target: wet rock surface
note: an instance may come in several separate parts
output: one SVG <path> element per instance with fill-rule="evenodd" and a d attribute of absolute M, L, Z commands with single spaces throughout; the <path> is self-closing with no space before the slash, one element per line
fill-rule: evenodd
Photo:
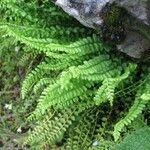
<path fill-rule="evenodd" d="M 123 7 L 137 19 L 141 20 L 144 23 L 148 25 L 150 25 L 150 0 L 116 0 L 116 2 L 119 6 Z"/>
<path fill-rule="evenodd" d="M 120 38 L 118 33 L 123 33 L 115 29 L 120 29 L 118 30 L 124 30 L 126 37 L 120 44 L 116 43 L 118 50 L 119 50 L 134 58 L 142 58 L 145 52 L 150 51 L 150 37 L 146 37 L 150 35 L 146 34 L 144 36 L 144 32 L 140 32 L 146 28 L 146 29 L 150 30 L 150 0 L 56 0 L 55 3 L 56 5 L 60 6 L 63 10 L 69 14 L 74 17 L 85 26 L 92 28 L 103 27 L 104 25 L 108 27 L 108 31 L 110 32 L 109 36 L 111 37 Z M 111 22 L 112 24 L 110 25 L 106 24 L 106 19 L 104 19 L 104 14 L 107 14 L 107 13 L 107 9 L 109 12 L 108 6 L 112 6 L 113 5 L 122 8 L 127 12 L 125 17 L 122 20 L 122 22 L 119 21 L 120 19 L 118 21 L 114 21 L 116 23 L 115 24 Z M 114 16 L 112 15 L 114 17 L 119 15 L 115 12 Z M 113 11 L 109 13 L 108 14 L 112 14 L 112 12 L 114 13 L 114 11 Z M 138 24 L 140 24 L 140 28 L 139 30 Z M 107 17 L 112 19 L 113 20 L 112 17 Z M 116 25 L 119 24 L 119 27 Z M 111 30 L 115 30 L 115 32 L 113 31 Z M 120 15 L 119 18 L 121 18 Z"/>

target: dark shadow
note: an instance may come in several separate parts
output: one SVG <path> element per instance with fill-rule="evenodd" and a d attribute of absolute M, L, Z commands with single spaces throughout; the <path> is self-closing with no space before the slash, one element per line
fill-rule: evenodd
<path fill-rule="evenodd" d="M 150 23 L 150 0 L 147 0 L 147 8 L 148 20 L 149 25 Z"/>

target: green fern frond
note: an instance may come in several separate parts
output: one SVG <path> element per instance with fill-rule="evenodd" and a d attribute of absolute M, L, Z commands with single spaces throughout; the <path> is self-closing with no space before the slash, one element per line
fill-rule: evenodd
<path fill-rule="evenodd" d="M 8 25 L 4 24 L 6 25 L 1 25 L 0 27 L 5 29 L 8 33 L 10 37 L 11 36 L 15 37 L 15 38 L 23 43 L 28 44 L 26 45 L 33 47 L 31 48 L 35 48 L 48 54 L 50 52 L 64 52 L 70 54 L 79 54 L 80 56 L 83 55 L 92 53 L 101 51 L 102 53 L 105 49 L 105 51 L 109 51 L 110 48 L 107 47 L 105 48 L 100 39 L 98 36 L 93 35 L 93 37 L 90 37 L 84 38 L 76 42 L 69 44 L 70 45 L 64 44 L 58 44 L 58 40 L 57 39 L 53 37 L 49 38 L 34 38 L 26 36 L 18 31 L 14 29 Z"/>
<path fill-rule="evenodd" d="M 28 38 L 29 37 L 35 39 L 35 38 L 40 39 L 42 40 L 40 41 L 43 42 L 45 41 L 41 39 L 48 39 L 50 36 L 52 39 L 56 39 L 59 43 L 63 43 L 63 44 L 69 40 L 69 42 L 71 42 L 70 38 L 73 39 L 78 39 L 80 37 L 81 39 L 84 32 L 85 32 L 85 28 L 73 27 L 67 27 L 55 25 L 56 26 L 50 26 L 49 28 L 45 28 L 39 27 L 35 25 L 30 26 L 25 25 L 21 25 L 9 23 L 4 23 L 6 22 L 2 23 L 1 24 L 1 28 L 3 25 L 3 28 L 8 30 L 9 28 L 9 31 L 13 31 L 14 35 L 16 34 L 17 35 L 20 33 L 21 36 L 24 37 Z M 89 30 L 87 33 L 88 34 L 90 34 Z M 71 37 L 73 34 L 74 38 Z M 10 34 L 12 34 L 11 32 Z"/>
<path fill-rule="evenodd" d="M 52 78 L 43 78 L 39 80 L 34 87 L 34 89 L 33 90 L 36 95 L 37 91 L 45 86 L 50 84 L 54 84 L 56 81 L 56 79 Z"/>
<path fill-rule="evenodd" d="M 115 126 L 114 129 L 114 133 L 113 133 L 115 141 L 117 141 L 119 139 L 121 130 L 126 126 L 130 124 L 135 118 L 137 118 L 138 115 L 141 114 L 147 103 L 148 104 L 150 101 L 150 96 L 149 98 L 150 88 L 150 72 L 145 78 L 147 79 L 144 85 L 143 84 L 137 92 L 136 98 L 133 105 L 132 106 L 129 110 L 129 111 L 125 117 L 126 118 L 121 119 Z"/>
<path fill-rule="evenodd" d="M 139 99 L 137 98 L 134 103 L 132 107 L 130 109 L 126 117 L 118 122 L 115 126 L 113 135 L 114 135 L 115 142 L 116 141 L 119 139 L 121 130 L 125 127 L 123 126 L 126 126 L 130 124 L 136 117 L 137 119 L 137 117 L 141 112 L 142 114 L 142 112 L 146 105 L 149 101 L 149 98 L 148 100 L 146 99 Z"/>
<path fill-rule="evenodd" d="M 64 147 L 64 149 L 69 150 L 74 149 L 79 150 L 84 149 L 84 150 L 88 149 L 88 147 L 92 145 L 93 140 L 95 131 L 98 126 L 98 120 L 99 110 L 96 110 L 96 108 L 92 108 L 85 111 L 78 120 L 79 120 L 77 125 L 72 131 L 71 129 L 67 132 L 69 132 L 69 138 L 68 138 L 66 143 Z"/>
<path fill-rule="evenodd" d="M 36 82 L 42 77 L 43 77 L 43 75 L 48 71 L 44 71 L 43 69 L 43 65 L 47 64 L 44 62 L 42 63 L 36 67 L 36 69 L 31 72 L 26 78 L 23 82 L 21 92 L 22 98 L 24 99 L 26 95 L 31 89 Z"/>
<path fill-rule="evenodd" d="M 76 81 L 76 82 L 68 84 L 68 85 L 63 91 L 59 83 L 56 83 L 52 85 L 50 85 L 46 88 L 45 88 L 40 97 L 38 101 L 37 107 L 36 108 L 34 112 L 29 116 L 28 120 L 31 120 L 38 119 L 38 117 L 43 115 L 44 113 L 45 115 L 45 111 L 52 106 L 54 106 L 60 108 L 64 107 L 69 106 L 73 103 L 77 101 L 78 101 L 78 97 L 83 95 L 91 85 L 92 84 L 87 83 L 84 81 Z M 80 86 L 79 84 L 80 82 Z"/>
<path fill-rule="evenodd" d="M 119 83 L 126 79 L 126 78 L 128 78 L 129 75 L 130 75 L 131 72 L 133 72 L 136 68 L 138 66 L 136 64 L 129 64 L 129 66 L 125 69 L 125 73 L 122 75 L 121 76 L 118 76 L 120 73 L 118 68 L 118 75 L 116 74 L 116 76 L 118 76 L 118 77 L 115 77 L 115 78 L 105 78 L 102 84 L 102 85 L 97 92 L 94 98 L 94 101 L 95 101 L 96 105 L 99 105 L 99 104 L 109 101 L 111 105 L 111 107 L 113 105 L 113 100 L 115 95 L 115 89 L 116 89 L 116 87 L 119 85 Z"/>
<path fill-rule="evenodd" d="M 86 109 L 87 105 L 86 103 L 81 103 L 80 105 L 76 104 L 72 107 L 63 109 L 64 110 L 53 112 L 55 113 L 50 113 L 50 116 L 44 118 L 44 120 L 40 122 L 40 124 L 34 128 L 34 129 L 31 133 L 28 138 L 25 142 L 24 144 L 32 143 L 36 143 L 40 141 L 43 141 L 43 143 L 50 143 L 48 144 L 53 145 L 57 142 L 61 140 L 63 135 L 69 126 L 75 121 L 77 116 Z"/>
<path fill-rule="evenodd" d="M 23 65 L 28 63 L 30 59 L 34 59 L 36 55 L 34 52 L 28 52 L 22 56 L 19 61 L 19 65 L 23 66 Z M 26 48 L 25 47 L 25 49 L 26 49 Z"/>
<path fill-rule="evenodd" d="M 46 0 L 6 0 L 0 2 L 0 33 L 2 46 L 0 47 L 0 51 L 3 52 L 7 49 L 21 50 L 25 52 L 20 62 L 23 64 L 31 59 L 30 68 L 32 70 L 26 77 L 22 85 L 21 95 L 24 100 L 31 93 L 29 103 L 34 104 L 28 111 L 29 115 L 27 119 L 28 123 L 36 123 L 24 144 L 37 145 L 40 143 L 39 149 L 44 149 L 43 146 L 52 146 L 58 143 L 62 143 L 62 148 L 70 150 L 87 150 L 94 149 L 106 150 L 117 141 L 120 137 L 121 132 L 124 127 L 129 125 L 144 109 L 150 100 L 150 72 L 148 63 L 137 63 L 117 52 L 114 47 L 109 45 L 102 40 L 101 35 L 97 34 L 97 31 L 83 27 L 80 23 L 68 15 L 50 1 Z M 121 119 L 123 113 L 122 106 L 129 110 L 126 114 L 125 118 Z M 95 142 L 101 143 L 94 148 Z M 107 104 L 101 104 L 109 101 L 111 107 Z M 31 97 L 35 97 L 33 101 Z M 135 99 L 134 103 L 131 99 Z M 131 102 L 133 104 L 130 108 Z M 112 134 L 114 136 L 114 142 Z M 120 121 L 116 124 L 119 119 Z M 114 132 L 112 131 L 114 127 Z"/>
<path fill-rule="evenodd" d="M 83 64 L 76 67 L 77 66 L 72 66 L 68 68 L 68 71 L 62 72 L 60 78 L 60 82 L 62 86 L 62 88 L 66 86 L 70 81 L 72 79 L 81 79 L 97 81 L 102 81 L 107 78 L 110 77 L 116 76 L 120 74 L 122 70 L 121 66 L 118 65 L 112 58 L 112 61 L 108 54 L 104 54 L 106 55 L 101 55 L 88 60 L 89 61 L 84 61 Z"/>

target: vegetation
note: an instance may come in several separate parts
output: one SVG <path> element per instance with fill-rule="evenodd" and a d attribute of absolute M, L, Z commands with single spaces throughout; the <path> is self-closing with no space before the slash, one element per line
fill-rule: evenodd
<path fill-rule="evenodd" d="M 149 150 L 150 148 L 150 136 L 149 138 L 150 134 L 150 129 L 148 128 L 142 128 L 138 130 L 132 134 L 128 136 L 127 137 L 121 144 L 116 147 L 116 150 L 133 150 L 140 149 Z M 142 143 L 144 144 L 141 144 Z"/>
<path fill-rule="evenodd" d="M 150 126 L 148 115 L 150 110 L 150 71 L 149 62 L 137 62 L 127 57 L 120 53 L 113 47 L 107 44 L 102 40 L 100 35 L 95 31 L 84 27 L 71 17 L 66 14 L 52 3 L 47 0 L 5 0 L 0 3 L 0 21 L 0 29 L 1 39 L 0 56 L 6 56 L 8 61 L 14 55 L 13 60 L 16 56 L 18 59 L 10 61 L 13 63 L 6 65 L 11 68 L 16 61 L 20 59 L 18 64 L 23 71 L 16 80 L 20 81 L 20 75 L 23 78 L 25 73 L 27 74 L 22 84 L 21 91 L 21 99 L 17 100 L 17 105 L 13 111 L 17 109 L 16 114 L 20 115 L 19 128 L 21 129 L 26 128 L 24 138 L 18 138 L 18 141 L 26 148 L 38 150 L 49 148 L 50 149 L 81 150 L 103 150 L 112 149 L 125 137 L 133 131 L 144 126 Z M 12 86 L 14 82 L 7 80 L 2 86 L 7 82 Z M 14 70 L 9 71 L 9 67 L 4 69 L 9 72 Z M 1 77 L 6 73 L 2 71 Z M 16 125 L 12 130 L 16 130 Z M 12 55 L 7 53 L 11 51 Z"/>

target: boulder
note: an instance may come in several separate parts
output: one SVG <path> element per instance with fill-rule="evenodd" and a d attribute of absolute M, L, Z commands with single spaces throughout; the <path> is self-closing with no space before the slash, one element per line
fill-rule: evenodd
<path fill-rule="evenodd" d="M 90 28 L 96 28 L 103 29 L 100 27 L 106 26 L 108 27 L 113 25 L 112 24 L 110 25 L 106 24 L 106 20 L 104 17 L 108 10 L 109 12 L 108 6 L 112 6 L 114 5 L 120 8 L 121 8 L 127 12 L 125 17 L 121 20 L 121 24 L 119 20 L 118 23 L 122 25 L 123 27 L 119 25 L 118 29 L 124 30 L 126 37 L 120 44 L 116 43 L 117 48 L 121 51 L 132 57 L 137 58 L 142 58 L 144 54 L 145 51 L 147 53 L 150 49 L 150 0 L 55 0 L 55 4 L 59 6 L 66 12 L 70 15 L 74 17 L 81 23 L 85 26 L 89 27 Z M 110 28 L 113 29 L 115 28 L 115 32 L 117 27 L 116 25 L 112 27 Z M 113 34 L 107 34 L 109 35 L 113 37 L 114 37 L 115 33 L 111 33 Z M 122 33 L 117 31 L 117 37 L 119 40 L 119 36 L 118 33 Z M 112 14 L 112 12 L 110 13 L 107 14 Z M 112 30 L 108 30 L 110 31 L 112 32 Z"/>

